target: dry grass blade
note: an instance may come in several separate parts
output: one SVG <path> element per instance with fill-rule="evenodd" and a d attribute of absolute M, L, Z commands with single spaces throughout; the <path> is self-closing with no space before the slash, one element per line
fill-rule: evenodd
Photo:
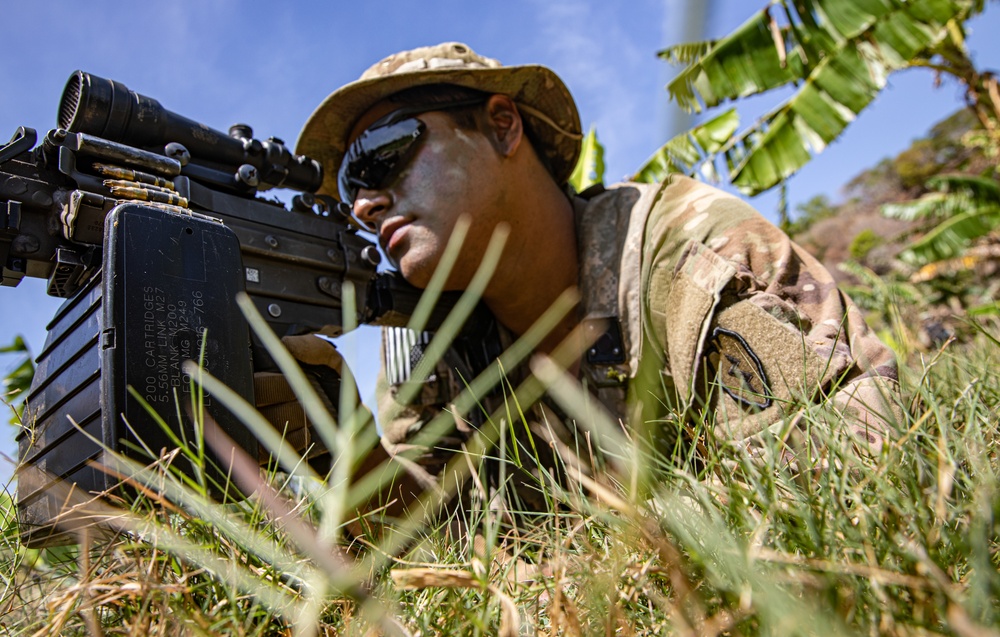
<path fill-rule="evenodd" d="M 773 563 L 790 565 L 825 573 L 853 575 L 862 578 L 867 578 L 880 584 L 895 586 L 901 586 L 917 590 L 932 590 L 937 587 L 925 577 L 909 575 L 862 564 L 840 563 L 824 560 L 806 559 L 799 556 L 791 555 L 768 549 L 756 549 L 753 553 L 753 558 Z"/>
<path fill-rule="evenodd" d="M 554 592 L 549 610 L 552 625 L 551 630 L 552 635 L 562 634 L 568 637 L 580 637 L 582 633 L 577 606 L 570 597 L 566 595 L 561 576 L 554 585 Z"/>
<path fill-rule="evenodd" d="M 470 571 L 461 570 L 430 568 L 413 568 L 411 569 L 395 569 L 391 571 L 391 576 L 397 588 L 404 590 L 414 590 L 432 587 L 459 589 L 485 589 L 496 597 L 501 606 L 501 622 L 499 633 L 500 637 L 518 637 L 520 630 L 520 621 L 516 605 L 511 599 L 492 584 L 485 584 Z"/>
<path fill-rule="evenodd" d="M 548 393 L 554 397 L 560 405 L 575 421 L 577 426 L 593 435 L 592 442 L 605 453 L 619 475 L 626 476 L 635 466 L 635 458 L 636 450 L 620 426 L 616 426 L 602 405 L 582 386 L 578 380 L 555 363 L 548 357 L 539 355 L 533 358 L 531 364 L 532 372 L 546 385 Z M 589 347 L 590 343 L 582 343 L 584 348 Z"/>

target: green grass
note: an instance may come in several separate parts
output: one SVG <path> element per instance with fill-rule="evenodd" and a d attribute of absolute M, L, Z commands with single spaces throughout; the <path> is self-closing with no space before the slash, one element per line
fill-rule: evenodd
<path fill-rule="evenodd" d="M 838 422 L 823 404 L 806 409 L 800 422 L 818 443 L 819 457 L 798 462 L 796 471 L 774 462 L 778 451 L 751 458 L 741 447 L 707 437 L 700 468 L 651 456 L 604 422 L 588 425 L 620 468 L 592 479 L 573 479 L 571 452 L 565 451 L 559 473 L 540 477 L 537 486 L 550 506 L 535 516 L 503 517 L 475 497 L 446 516 L 413 517 L 385 531 L 374 514 L 348 547 L 344 531 L 353 520 L 353 503 L 366 500 L 371 482 L 346 485 L 346 468 L 369 432 L 362 417 L 325 435 L 345 459 L 327 475 L 316 475 L 272 434 L 260 433 L 283 461 L 261 475 L 251 460 L 233 475 L 258 490 L 246 500 L 221 504 L 206 499 L 196 480 L 184 482 L 168 469 L 118 462 L 114 468 L 147 491 L 98 508 L 116 534 L 82 536 L 83 545 L 36 551 L 20 545 L 10 494 L 0 495 L 3 531 L 0 555 L 0 635 L 205 635 L 476 634 L 657 635 L 663 634 L 798 635 L 877 634 L 997 635 L 1000 624 L 1000 499 L 997 450 L 1000 420 L 1000 347 L 993 324 L 968 342 L 914 357 L 903 366 L 908 413 L 878 459 L 854 455 Z M 515 449 L 507 425 L 520 426 L 524 405 L 544 386 L 530 384 L 508 391 L 507 409 L 496 417 L 482 448 L 494 458 L 530 458 L 531 444 Z M 569 407 L 580 402 L 579 389 L 544 362 L 533 367 L 553 395 Z M 253 411 L 229 398 L 229 406 L 253 422 Z M 519 508 L 515 495 L 501 491 L 509 511 Z M 350 417 L 350 400 L 340 410 Z"/>

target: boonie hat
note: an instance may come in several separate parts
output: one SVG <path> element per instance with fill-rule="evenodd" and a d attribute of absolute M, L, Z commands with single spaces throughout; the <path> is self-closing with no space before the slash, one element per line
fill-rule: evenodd
<path fill-rule="evenodd" d="M 372 106 L 386 97 L 405 89 L 422 85 L 446 83 L 510 96 L 517 104 L 540 147 L 535 150 L 545 155 L 558 183 L 564 183 L 572 173 L 580 153 L 581 129 L 578 111 L 567 87 L 553 71 L 541 65 L 502 66 L 498 61 L 478 55 L 465 44 L 452 42 L 401 52 L 387 57 L 366 70 L 359 79 L 331 93 L 308 119 L 298 139 L 296 152 L 318 160 L 324 167 L 322 192 L 337 194 L 337 172 L 346 150 L 348 136 L 356 121 Z"/>

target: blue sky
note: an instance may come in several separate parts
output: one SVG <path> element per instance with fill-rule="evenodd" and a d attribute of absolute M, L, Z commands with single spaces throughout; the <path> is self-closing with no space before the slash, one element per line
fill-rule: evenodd
<path fill-rule="evenodd" d="M 699 33 L 684 33 L 681 0 L 539 0 L 407 2 L 392 0 L 373 2 L 314 1 L 264 2 L 225 0 L 141 3 L 1 0 L 0 7 L 7 57 L 0 66 L 0 137 L 6 138 L 21 124 L 44 131 L 54 126 L 59 96 L 70 72 L 80 69 L 125 83 L 129 88 L 159 100 L 167 108 L 222 130 L 238 121 L 251 124 L 258 137 L 277 136 L 292 144 L 306 118 L 331 90 L 356 78 L 368 65 L 397 50 L 452 40 L 467 42 L 476 51 L 510 64 L 542 63 L 559 73 L 576 97 L 584 127 L 595 126 L 606 149 L 607 177 L 611 182 L 634 171 L 668 137 L 677 120 L 663 87 L 673 71 L 653 55 L 665 45 L 702 38 Z M 957 85 L 947 83 L 935 91 L 930 72 L 913 70 L 891 76 L 889 87 L 843 136 L 789 183 L 793 205 L 822 192 L 836 198 L 839 187 L 860 170 L 898 151 L 960 105 Z M 0 343 L 8 343 L 14 334 L 22 333 L 35 353 L 42 347 L 45 326 L 59 302 L 45 296 L 43 281 L 25 281 L 18 289 L 0 288 Z M 1000 10 L 992 7 L 972 24 L 971 48 L 980 67 L 1000 66 L 1000 28 Z M 765 5 L 763 1 L 714 0 L 708 4 L 707 37 L 720 37 Z M 753 201 L 764 214 L 775 219 L 776 196 L 768 194 Z M 0 452 L 13 454 L 13 429 L 0 425 Z M 770 97 L 752 102 L 744 113 L 744 123 L 767 107 Z M 377 352 L 360 351 L 359 374 L 366 375 Z M 0 371 L 6 371 L 14 361 L 0 356 Z M 0 460 L 0 479 L 9 474 L 9 466 Z"/>

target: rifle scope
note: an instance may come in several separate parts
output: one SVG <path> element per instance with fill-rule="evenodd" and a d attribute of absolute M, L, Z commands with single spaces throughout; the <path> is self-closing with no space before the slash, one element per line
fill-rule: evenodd
<path fill-rule="evenodd" d="M 233 173 L 243 164 L 250 164 L 260 171 L 261 181 L 266 184 L 315 193 L 322 183 L 322 167 L 317 161 L 304 156 L 292 154 L 280 140 L 272 139 L 263 142 L 243 137 L 233 137 L 163 108 L 158 101 L 130 90 L 121 83 L 77 70 L 69 77 L 60 101 L 57 126 L 71 132 L 88 134 L 124 144 L 152 149 L 162 153 L 164 145 L 174 142 L 181 144 L 188 150 L 195 161 L 201 160 L 223 166 Z"/>

